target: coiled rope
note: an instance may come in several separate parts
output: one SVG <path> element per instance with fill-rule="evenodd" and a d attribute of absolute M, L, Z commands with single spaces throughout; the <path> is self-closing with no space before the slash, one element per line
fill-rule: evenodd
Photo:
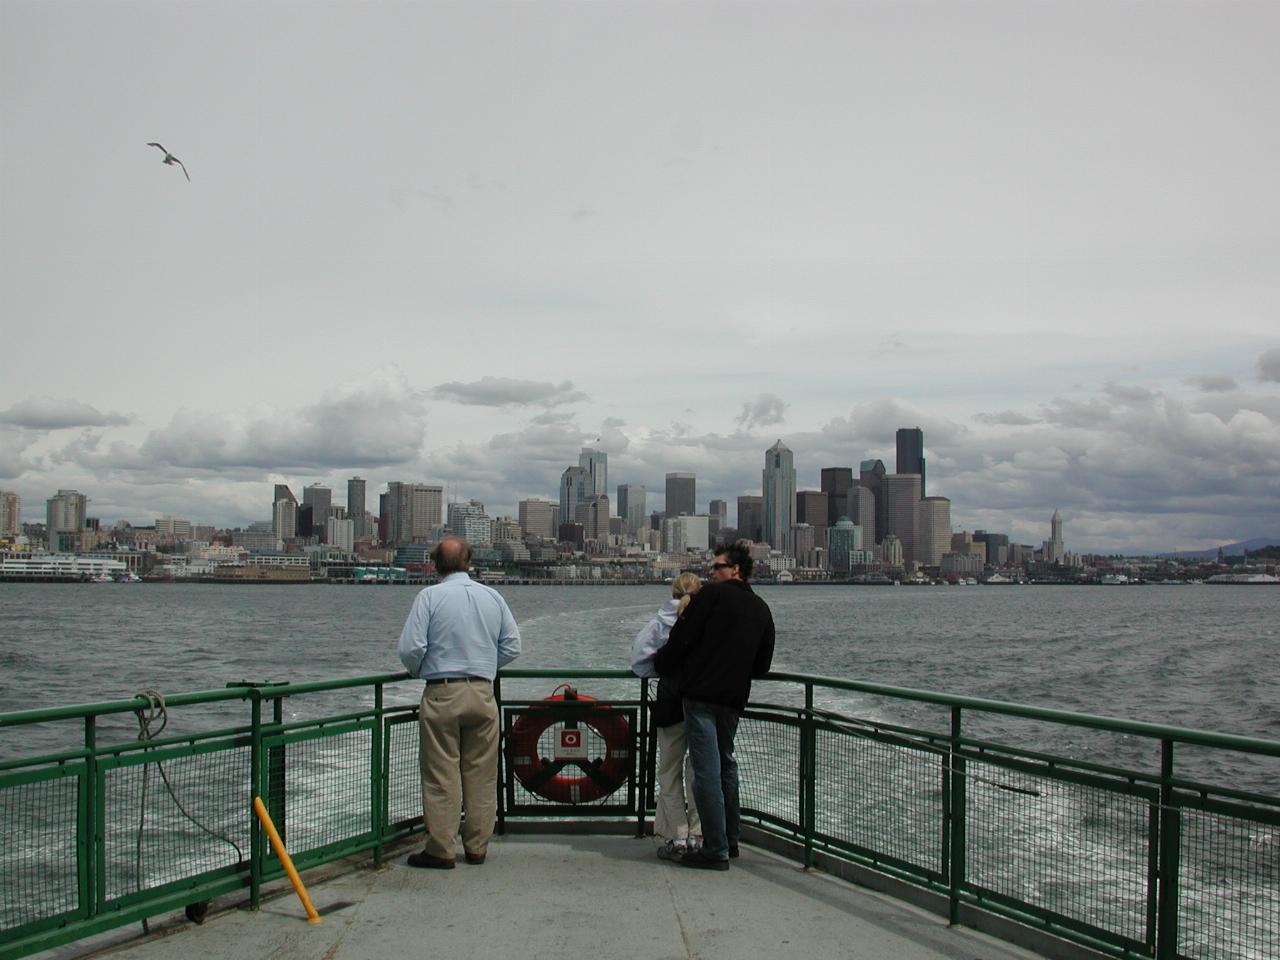
<path fill-rule="evenodd" d="M 137 699 L 145 700 L 147 704 L 134 710 L 139 725 L 138 740 L 144 742 L 155 739 L 167 727 L 168 717 L 164 697 L 157 689 L 147 689 L 136 695 Z M 234 840 L 209 828 L 189 812 L 179 799 L 162 763 L 156 761 L 155 766 L 169 795 L 183 816 L 206 834 L 229 845 L 237 852 L 237 863 L 243 863 L 245 858 L 242 850 Z M 136 841 L 135 874 L 136 889 L 141 892 L 143 888 L 142 859 L 144 831 L 146 819 L 150 763 L 144 763 L 143 768 L 139 822 Z M 144 918 L 142 922 L 144 932 L 149 932 L 148 921 Z"/>

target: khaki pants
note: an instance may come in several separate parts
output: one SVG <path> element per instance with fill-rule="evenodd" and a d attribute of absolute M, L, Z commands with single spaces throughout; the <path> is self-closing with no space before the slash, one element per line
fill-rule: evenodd
<path fill-rule="evenodd" d="M 657 771 L 659 788 L 657 797 L 654 822 L 654 839 L 660 845 L 669 840 L 683 841 L 690 836 L 701 836 L 701 824 L 692 798 L 693 784 L 693 771 L 687 755 L 685 726 L 682 722 L 657 729 L 659 756 Z"/>
<path fill-rule="evenodd" d="M 484 854 L 495 826 L 497 805 L 496 782 L 499 735 L 499 714 L 490 682 L 478 678 L 426 685 L 420 706 L 420 765 L 425 826 L 428 834 L 424 848 L 426 854 L 452 860 L 456 855 L 456 840 L 462 809 L 466 811 L 462 842 L 467 853 Z"/>

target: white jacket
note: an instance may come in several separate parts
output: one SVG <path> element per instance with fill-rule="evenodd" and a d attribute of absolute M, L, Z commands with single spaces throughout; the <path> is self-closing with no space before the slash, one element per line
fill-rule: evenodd
<path fill-rule="evenodd" d="M 631 656 L 631 670 L 639 677 L 657 677 L 653 662 L 656 654 L 667 642 L 671 630 L 677 619 L 678 600 L 673 598 L 665 602 L 656 615 L 639 631 L 633 642 Z"/>

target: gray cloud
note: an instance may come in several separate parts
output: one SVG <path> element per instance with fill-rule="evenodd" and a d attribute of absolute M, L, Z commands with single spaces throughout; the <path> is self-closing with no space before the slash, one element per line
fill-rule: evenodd
<path fill-rule="evenodd" d="M 787 405 L 778 395 L 770 393 L 763 393 L 744 403 L 740 414 L 735 421 L 745 429 L 775 425 L 784 421 Z"/>
<path fill-rule="evenodd" d="M 1237 389 L 1238 385 L 1233 377 L 1226 375 L 1204 375 L 1187 378 L 1184 382 L 1199 389 L 1203 392 L 1211 393 L 1232 391 Z"/>
<path fill-rule="evenodd" d="M 1112 409 L 1110 404 L 1100 399 L 1095 399 L 1083 402 L 1056 398 L 1041 408 L 1044 419 L 1051 423 L 1065 427 L 1093 427 L 1111 417 Z"/>
<path fill-rule="evenodd" d="M 571 381 L 565 381 L 558 385 L 554 383 L 486 376 L 475 382 L 448 382 L 437 385 L 431 393 L 436 398 L 466 405 L 497 407 L 524 405 L 540 405 L 548 407 L 572 403 L 588 399 L 586 394 L 575 390 Z"/>
<path fill-rule="evenodd" d="M 104 413 L 84 402 L 46 397 L 32 397 L 15 404 L 7 410 L 0 413 L 0 423 L 35 430 L 54 430 L 81 427 L 100 427 L 124 425 L 132 422 L 132 418 L 115 412 Z"/>
<path fill-rule="evenodd" d="M 988 425 L 1022 426 L 1036 424 L 1040 420 L 1009 410 L 993 413 L 976 413 L 971 417 L 974 421 Z"/>
<path fill-rule="evenodd" d="M 1280 382 L 1280 348 L 1273 348 L 1263 353 L 1258 359 L 1258 375 L 1260 380 L 1267 382 Z"/>

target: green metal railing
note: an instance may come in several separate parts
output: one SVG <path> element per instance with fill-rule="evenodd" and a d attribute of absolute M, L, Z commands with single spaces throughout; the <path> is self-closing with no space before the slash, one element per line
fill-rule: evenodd
<path fill-rule="evenodd" d="M 1280 797 L 1234 784 L 1207 782 L 1225 758 L 1246 758 L 1245 770 L 1277 765 L 1280 743 L 801 674 L 774 673 L 760 683 L 739 727 L 738 748 L 744 821 L 794 844 L 807 866 L 833 860 L 861 865 L 945 896 L 953 923 L 974 911 L 997 914 L 1116 957 L 1241 959 L 1280 957 Z M 320 683 L 248 685 L 166 698 L 163 732 L 133 722 L 157 713 L 158 702 L 146 698 L 0 715 L 0 960 L 14 958 L 243 890 L 256 907 L 264 884 L 284 874 L 251 811 L 252 797 L 263 796 L 299 870 L 362 852 L 380 862 L 385 846 L 421 829 L 416 712 L 419 682 L 389 674 Z M 522 782 L 504 756 L 499 802 L 500 824 L 519 818 L 630 822 L 642 833 L 654 801 L 654 742 L 647 706 L 648 684 L 618 670 L 506 670 L 497 685 L 508 739 L 514 718 L 536 706 L 554 681 L 589 681 L 589 693 L 626 718 L 630 774 L 617 791 L 586 804 L 547 800 Z"/>

